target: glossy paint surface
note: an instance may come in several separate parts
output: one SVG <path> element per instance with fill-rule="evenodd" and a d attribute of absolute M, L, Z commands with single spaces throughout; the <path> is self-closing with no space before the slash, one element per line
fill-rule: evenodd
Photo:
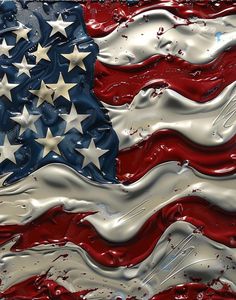
<path fill-rule="evenodd" d="M 132 0 L 110 2 L 48 1 L 43 2 L 29 1 L 4 1 L 0 3 L 0 239 L 0 298 L 6 300 L 209 300 L 236 300 L 236 142 L 235 138 L 236 124 L 235 50 L 236 44 L 236 5 L 234 1 L 169 1 L 165 0 L 139 1 Z"/>

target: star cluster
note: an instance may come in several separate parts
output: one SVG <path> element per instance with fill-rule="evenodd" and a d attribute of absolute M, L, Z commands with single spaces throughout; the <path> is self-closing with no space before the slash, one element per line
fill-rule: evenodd
<path fill-rule="evenodd" d="M 92 93 L 93 81 L 93 67 L 97 52 L 97 47 L 91 38 L 86 34 L 81 7 L 74 2 L 63 2 L 51 3 L 49 7 L 45 8 L 42 2 L 30 2 L 27 9 L 20 7 L 20 3 L 12 1 L 5 1 L 0 6 L 0 148 L 0 174 L 12 173 L 8 178 L 8 183 L 18 180 L 48 163 L 63 163 L 69 165 L 88 178 L 101 182 L 116 182 L 115 171 L 115 160 L 118 149 L 118 140 L 109 120 L 105 110 Z"/>

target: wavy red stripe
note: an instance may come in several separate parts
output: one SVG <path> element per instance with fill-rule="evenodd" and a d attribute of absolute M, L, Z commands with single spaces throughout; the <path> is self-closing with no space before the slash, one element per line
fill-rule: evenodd
<path fill-rule="evenodd" d="M 196 17 L 203 18 L 214 18 L 236 13 L 236 4 L 234 0 L 220 1 L 186 1 L 164 0 L 140 0 L 138 4 L 134 5 L 128 5 L 123 1 L 104 1 L 104 3 L 89 2 L 84 5 L 84 16 L 88 33 L 91 37 L 98 37 L 105 36 L 116 28 L 120 23 L 128 20 L 132 21 L 132 17 L 137 14 L 152 9 L 165 9 L 178 16 L 184 18 Z"/>
<path fill-rule="evenodd" d="M 115 67 L 107 66 L 98 61 L 95 64 L 95 75 L 94 92 L 98 99 L 106 103 L 114 105 L 121 105 L 125 103 L 130 103 L 134 97 L 141 89 L 149 87 L 168 87 L 176 91 L 186 97 L 197 102 L 205 102 L 210 100 L 217 96 L 225 87 L 236 80 L 236 74 L 235 70 L 236 64 L 236 47 L 235 47 L 224 52 L 215 60 L 207 64 L 200 65 L 192 64 L 174 56 L 162 56 L 160 55 L 152 57 L 147 60 L 136 65 L 120 67 Z"/>
<path fill-rule="evenodd" d="M 0 297 L 4 297 L 4 300 L 31 300 L 35 299 L 40 300 L 75 300 L 84 299 L 83 296 L 84 296 L 93 289 L 72 293 L 63 287 L 59 285 L 55 282 L 46 278 L 46 274 L 41 276 L 34 276 L 26 280 L 14 285 L 1 294 L 0 292 Z"/>
<path fill-rule="evenodd" d="M 236 136 L 224 145 L 212 147 L 207 147 L 195 144 L 177 132 L 170 130 L 160 130 L 153 134 L 146 140 L 128 149 L 120 151 L 117 160 L 117 176 L 120 181 L 124 183 L 131 183 L 136 181 L 142 177 L 150 170 L 157 165 L 169 161 L 178 161 L 181 165 L 188 160 L 188 164 L 200 172 L 208 175 L 219 176 L 234 174 L 236 170 Z"/>
<path fill-rule="evenodd" d="M 231 247 L 236 247 L 236 213 L 229 213 L 210 205 L 204 200 L 197 197 L 187 197 L 180 200 L 167 206 L 156 213 L 146 222 L 136 236 L 127 242 L 123 243 L 111 243 L 107 241 L 100 236 L 89 222 L 84 220 L 84 217 L 89 214 L 79 213 L 71 213 L 63 211 L 62 207 L 58 207 L 51 209 L 46 213 L 30 223 L 23 225 L 5 225 L 0 226 L 0 243 L 2 244 L 16 235 L 20 235 L 18 240 L 11 249 L 13 251 L 20 251 L 41 244 L 50 244 L 52 243 L 62 245 L 69 241 L 74 243 L 80 246 L 89 253 L 92 258 L 99 263 L 106 266 L 113 267 L 132 265 L 136 264 L 142 261 L 150 255 L 159 239 L 169 225 L 178 220 L 189 222 L 201 229 L 203 234 L 214 240 Z"/>

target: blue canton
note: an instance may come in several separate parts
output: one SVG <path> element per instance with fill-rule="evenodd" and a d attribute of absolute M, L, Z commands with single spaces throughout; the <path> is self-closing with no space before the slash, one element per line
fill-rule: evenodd
<path fill-rule="evenodd" d="M 0 150 L 0 171 L 2 175 L 12 173 L 8 178 L 6 183 L 11 183 L 28 175 L 37 169 L 49 163 L 61 163 L 66 164 L 85 176 L 98 182 L 116 182 L 116 168 L 115 161 L 118 150 L 118 139 L 114 131 L 104 108 L 95 97 L 92 92 L 94 71 L 94 64 L 98 50 L 96 45 L 86 33 L 81 6 L 77 3 L 64 1 L 47 4 L 34 1 L 28 3 L 26 7 L 15 1 L 4 1 L 0 6 Z M 94 152 L 96 157 L 91 156 Z"/>

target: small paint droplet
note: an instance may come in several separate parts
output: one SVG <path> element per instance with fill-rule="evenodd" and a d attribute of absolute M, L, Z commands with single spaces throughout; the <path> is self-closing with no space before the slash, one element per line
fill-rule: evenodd
<path fill-rule="evenodd" d="M 218 42 L 220 42 L 222 34 L 221 32 L 216 32 L 215 35 Z"/>

